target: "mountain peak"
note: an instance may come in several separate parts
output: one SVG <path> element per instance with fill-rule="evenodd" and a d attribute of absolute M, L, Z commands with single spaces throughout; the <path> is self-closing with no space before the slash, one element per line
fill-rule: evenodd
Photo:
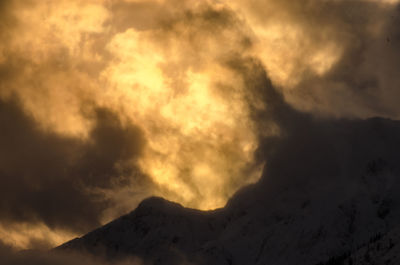
<path fill-rule="evenodd" d="M 149 212 L 153 211 L 164 212 L 168 212 L 174 209 L 177 210 L 182 210 L 184 207 L 178 203 L 172 202 L 160 197 L 153 196 L 146 199 L 142 201 L 134 212 Z"/>

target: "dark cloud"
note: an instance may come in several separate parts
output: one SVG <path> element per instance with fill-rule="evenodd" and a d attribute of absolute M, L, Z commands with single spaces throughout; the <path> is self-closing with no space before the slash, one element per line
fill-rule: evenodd
<path fill-rule="evenodd" d="M 139 156 L 145 141 L 141 132 L 137 127 L 130 125 L 123 126 L 117 116 L 105 109 L 97 109 L 93 115 L 93 120 L 95 124 L 90 132 L 88 139 L 81 139 L 61 136 L 47 131 L 43 131 L 31 117 L 22 111 L 17 101 L 0 101 L 0 127 L 2 133 L 0 139 L 0 175 L 2 184 L 0 188 L 0 217 L 3 222 L 43 222 L 51 228 L 60 228 L 82 232 L 99 225 L 102 211 L 108 206 L 108 202 L 92 189 L 97 188 L 108 188 L 120 185 L 127 181 L 123 176 L 130 176 L 135 172 L 139 174 L 132 161 Z"/>
<path fill-rule="evenodd" d="M 399 88 L 400 82 L 399 75 L 395 73 L 400 66 L 399 36 L 400 32 L 398 25 L 400 18 L 400 5 L 389 5 L 375 1 L 308 1 L 299 5 L 285 4 L 285 9 L 292 13 L 289 18 L 302 27 L 303 33 L 312 40 L 311 47 L 317 43 L 334 44 L 342 51 L 339 59 L 326 74 L 320 75 L 305 72 L 302 80 L 288 97 L 292 103 L 302 109 L 321 114 L 345 117 L 359 117 L 363 118 L 379 116 L 398 119 L 400 113 L 396 99 L 399 95 Z"/>

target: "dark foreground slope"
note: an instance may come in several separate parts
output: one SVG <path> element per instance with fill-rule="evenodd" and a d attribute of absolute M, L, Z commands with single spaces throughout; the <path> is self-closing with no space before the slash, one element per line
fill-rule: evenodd
<path fill-rule="evenodd" d="M 157 264 L 179 264 L 187 260 L 188 253 L 194 253 L 208 242 L 214 239 L 216 235 L 222 231 L 222 227 L 219 218 L 219 212 L 205 212 L 189 209 L 185 209 L 181 205 L 167 201 L 161 198 L 153 197 L 143 201 L 136 210 L 88 234 L 81 238 L 72 240 L 57 248 L 63 250 L 78 250 L 91 253 L 97 256 L 106 256 L 107 259 L 112 260 L 122 258 L 131 255 L 138 257 L 143 257 L 145 260 L 154 262 Z"/>
<path fill-rule="evenodd" d="M 285 137 L 266 140 L 262 154 L 267 162 L 262 178 L 257 184 L 243 188 L 230 200 L 225 208 L 210 212 L 203 212 L 186 208 L 159 198 L 151 198 L 143 201 L 136 210 L 84 236 L 60 246 L 57 250 L 84 250 L 97 255 L 105 255 L 111 260 L 131 255 L 139 257 L 152 264 L 257 264 L 297 265 L 306 264 L 399 264 L 398 252 L 400 245 L 400 165 L 400 122 L 381 119 L 372 119 L 364 121 L 337 120 L 333 121 L 316 120 L 300 114 L 292 123 L 288 123 Z"/>

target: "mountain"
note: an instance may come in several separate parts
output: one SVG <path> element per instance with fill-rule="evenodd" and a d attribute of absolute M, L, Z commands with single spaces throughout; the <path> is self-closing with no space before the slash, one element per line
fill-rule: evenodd
<path fill-rule="evenodd" d="M 150 198 L 144 201 L 132 212 L 81 237 L 61 245 L 56 251 L 82 251 L 106 256 L 110 261 L 133 255 L 151 264 L 240 264 L 308 265 L 327 264 L 400 264 L 400 152 L 400 122 L 378 118 L 363 120 L 324 120 L 292 112 L 281 126 L 285 131 L 282 137 L 264 140 L 258 155 L 267 161 L 262 177 L 258 183 L 246 187 L 237 192 L 224 208 L 207 212 L 189 209 L 160 198 Z"/>

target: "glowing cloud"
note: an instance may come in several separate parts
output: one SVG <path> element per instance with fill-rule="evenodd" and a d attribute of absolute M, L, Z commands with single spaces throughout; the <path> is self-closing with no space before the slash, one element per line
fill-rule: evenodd
<path fill-rule="evenodd" d="M 182 25 L 174 25 L 174 37 L 170 32 L 152 31 L 139 32 L 132 29 L 116 35 L 108 45 L 108 49 L 114 57 L 114 61 L 103 71 L 102 77 L 106 84 L 108 92 L 104 99 L 104 104 L 110 105 L 125 115 L 136 124 L 142 127 L 148 139 L 148 146 L 143 157 L 139 161 L 140 168 L 168 193 L 163 195 L 189 206 L 204 209 L 222 207 L 234 189 L 227 188 L 234 180 L 240 178 L 242 171 L 253 165 L 253 154 L 257 146 L 257 140 L 244 94 L 245 85 L 242 80 L 220 62 L 218 56 L 223 57 L 222 50 L 223 43 L 219 43 L 212 37 L 207 37 L 192 48 Z M 255 177 L 250 176 L 245 182 L 254 181 Z M 204 35 L 194 34 L 193 38 L 200 38 Z M 232 40 L 226 38 L 225 43 Z"/>

